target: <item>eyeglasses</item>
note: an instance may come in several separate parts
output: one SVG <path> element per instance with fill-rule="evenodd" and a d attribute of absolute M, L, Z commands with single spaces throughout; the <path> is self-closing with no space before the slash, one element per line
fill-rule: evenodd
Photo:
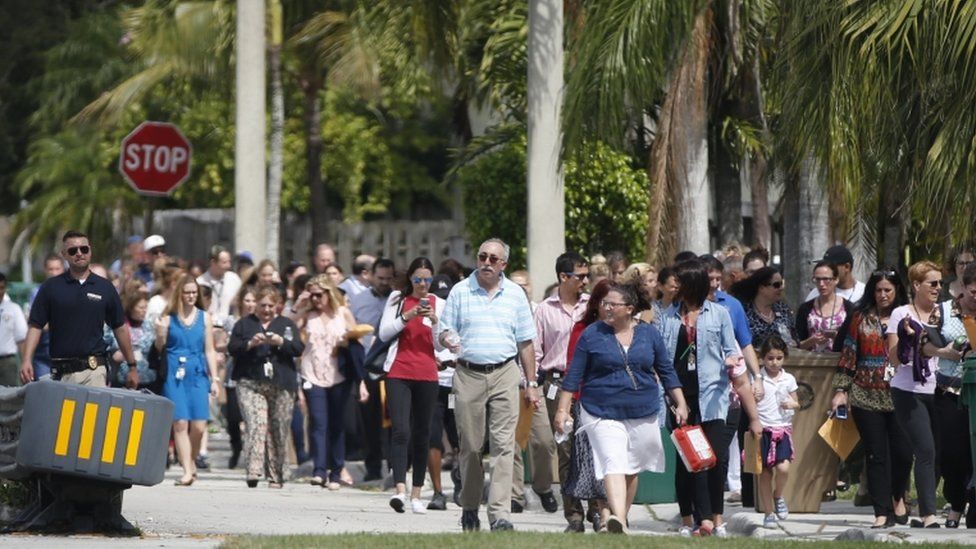
<path fill-rule="evenodd" d="M 892 278 L 897 276 L 897 273 L 893 270 L 877 270 L 873 271 L 871 276 L 874 277 Z"/>
<path fill-rule="evenodd" d="M 621 306 L 627 306 L 627 303 L 619 302 L 614 302 L 603 300 L 600 305 L 606 309 L 614 309 Z"/>
<path fill-rule="evenodd" d="M 588 273 L 565 272 L 561 274 L 563 274 L 567 276 L 568 277 L 575 277 L 578 281 L 582 281 L 586 280 L 589 276 Z"/>
<path fill-rule="evenodd" d="M 421 284 L 421 283 L 429 285 L 433 282 L 433 277 L 411 277 L 410 281 L 414 284 Z"/>
<path fill-rule="evenodd" d="M 928 285 L 932 288 L 941 288 L 943 284 L 943 280 L 936 280 L 932 281 L 925 281 L 924 283 Z"/>
<path fill-rule="evenodd" d="M 480 252 L 477 257 L 479 261 L 483 263 L 486 262 L 492 265 L 496 264 L 503 259 L 493 254 L 489 254 L 484 252 Z"/>
<path fill-rule="evenodd" d="M 779 281 L 771 282 L 763 285 L 772 287 L 776 289 L 781 289 L 784 285 L 784 281 L 780 280 Z"/>
<path fill-rule="evenodd" d="M 821 283 L 825 284 L 835 280 L 835 278 L 833 277 L 813 277 L 812 279 L 815 284 L 821 284 Z"/>
<path fill-rule="evenodd" d="M 967 267 L 975 262 L 972 261 L 957 261 L 955 262 L 956 266 L 965 267 Z"/>
<path fill-rule="evenodd" d="M 76 246 L 74 247 L 67 248 L 66 252 L 69 256 L 73 256 L 79 253 L 79 252 L 83 255 L 88 255 L 92 249 L 88 246 Z"/>

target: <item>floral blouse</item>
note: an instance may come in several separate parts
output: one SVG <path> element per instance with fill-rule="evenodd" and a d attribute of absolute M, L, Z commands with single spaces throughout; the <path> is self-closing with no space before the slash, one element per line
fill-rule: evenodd
<path fill-rule="evenodd" d="M 773 335 L 779 336 L 791 347 L 795 347 L 797 339 L 794 327 L 794 311 L 784 302 L 777 302 L 773 304 L 773 318 L 771 322 L 759 314 L 752 302 L 745 304 L 746 317 L 753 340 L 753 346 L 758 353 L 766 339 Z"/>
<path fill-rule="evenodd" d="M 889 363 L 886 339 L 886 327 L 874 312 L 855 312 L 846 335 L 833 384 L 835 389 L 842 389 L 848 392 L 849 405 L 870 411 L 885 412 L 894 411 L 886 371 Z"/>

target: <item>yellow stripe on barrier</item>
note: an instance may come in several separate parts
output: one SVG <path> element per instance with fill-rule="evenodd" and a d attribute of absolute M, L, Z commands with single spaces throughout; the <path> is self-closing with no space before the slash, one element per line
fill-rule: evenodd
<path fill-rule="evenodd" d="M 80 459 L 90 460 L 98 409 L 98 404 L 90 402 L 85 404 L 84 414 L 78 453 Z"/>
<path fill-rule="evenodd" d="M 105 438 L 102 450 L 101 462 L 105 463 L 113 463 L 116 450 L 116 446 L 121 418 L 121 408 L 112 406 L 109 411 L 105 431 Z"/>
<path fill-rule="evenodd" d="M 139 448 L 145 412 L 137 409 L 133 411 L 125 457 L 125 465 L 130 466 L 135 466 L 137 462 Z"/>
<path fill-rule="evenodd" d="M 73 400 L 65 399 L 62 404 L 61 413 L 55 447 L 54 451 L 55 455 L 66 456 L 68 449 L 76 402 Z"/>

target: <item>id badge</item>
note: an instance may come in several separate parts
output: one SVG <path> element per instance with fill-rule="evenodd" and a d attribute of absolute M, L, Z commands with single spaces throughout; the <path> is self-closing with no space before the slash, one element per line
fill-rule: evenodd
<path fill-rule="evenodd" d="M 555 384 L 550 384 L 546 396 L 548 400 L 555 400 L 558 394 L 559 387 Z"/>
<path fill-rule="evenodd" d="M 688 364 L 687 369 L 690 373 L 690 371 L 695 371 L 697 367 L 696 357 L 696 353 L 693 351 L 691 351 L 688 356 Z"/>
<path fill-rule="evenodd" d="M 270 361 L 266 361 L 264 364 L 264 373 L 265 377 L 269 378 L 273 377 L 274 371 L 273 365 Z"/>
<path fill-rule="evenodd" d="M 175 373 L 175 378 L 176 380 L 180 380 L 184 379 L 186 373 L 186 369 L 184 367 L 180 366 L 181 367 L 178 367 Z"/>
<path fill-rule="evenodd" d="M 448 409 L 453 410 L 455 409 L 456 399 L 456 398 L 455 394 L 451 393 L 448 397 Z"/>

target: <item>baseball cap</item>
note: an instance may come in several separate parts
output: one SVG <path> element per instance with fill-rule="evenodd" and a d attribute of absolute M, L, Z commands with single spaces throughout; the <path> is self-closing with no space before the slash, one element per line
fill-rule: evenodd
<path fill-rule="evenodd" d="M 439 298 L 446 300 L 453 285 L 452 280 L 447 275 L 441 274 L 434 277 L 430 286 L 430 292 L 437 296 Z"/>
<path fill-rule="evenodd" d="M 127 238 L 126 243 L 130 245 L 133 244 L 142 242 L 143 239 L 142 239 L 141 235 L 132 235 Z"/>
<path fill-rule="evenodd" d="M 849 264 L 853 265 L 854 261 L 852 254 L 848 248 L 842 245 L 836 245 L 828 248 L 823 257 L 823 260 L 836 265 Z"/>
<path fill-rule="evenodd" d="M 149 236 L 143 241 L 143 245 L 144 249 L 148 251 L 160 247 L 164 247 L 166 243 L 165 239 L 160 235 L 154 234 Z"/>
<path fill-rule="evenodd" d="M 240 263 L 241 262 L 245 262 L 249 263 L 253 265 L 254 264 L 253 257 L 252 253 L 246 250 L 242 250 L 237 252 L 236 256 L 236 260 Z"/>

